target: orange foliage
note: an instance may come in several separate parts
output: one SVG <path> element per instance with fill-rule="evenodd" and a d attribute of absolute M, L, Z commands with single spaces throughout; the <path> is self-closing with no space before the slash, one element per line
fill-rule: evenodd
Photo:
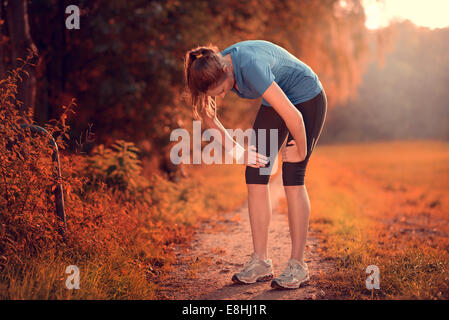
<path fill-rule="evenodd" d="M 1 181 L 0 206 L 1 210 L 0 223 L 0 265 L 18 262 L 24 254 L 31 254 L 49 247 L 54 247 L 60 236 L 54 231 L 57 223 L 55 216 L 51 192 L 55 183 L 54 166 L 51 159 L 52 150 L 47 137 L 36 136 L 29 131 L 21 129 L 19 124 L 29 119 L 29 114 L 20 114 L 18 106 L 20 102 L 16 100 L 18 82 L 26 74 L 25 67 L 33 57 L 31 53 L 20 67 L 10 72 L 7 78 L 0 81 L 0 137 L 0 159 Z"/>
<path fill-rule="evenodd" d="M 213 168 L 215 174 L 223 172 L 212 178 L 200 178 L 209 168 L 192 168 L 192 175 L 175 184 L 154 173 L 146 179 L 142 174 L 141 164 L 137 157 L 139 150 L 131 143 L 119 141 L 108 149 L 100 145 L 91 156 L 61 152 L 60 157 L 67 223 L 67 228 L 63 237 L 58 233 L 61 223 L 56 217 L 53 190 L 58 180 L 55 175 L 55 166 L 51 159 L 52 149 L 48 142 L 48 136 L 41 136 L 19 127 L 28 117 L 19 114 L 16 102 L 17 84 L 20 80 L 22 69 L 10 71 L 8 78 L 0 81 L 0 137 L 0 254 L 0 298 L 157 298 L 155 287 L 174 259 L 173 252 L 174 246 L 183 244 L 191 237 L 198 222 L 224 210 L 229 210 L 241 204 L 245 197 L 242 171 L 239 176 L 226 173 L 229 168 Z M 68 264 L 77 264 L 85 275 L 88 270 L 95 275 L 92 279 L 84 278 L 84 287 L 91 288 L 72 295 L 60 284 L 61 273 Z M 63 106 L 63 113 L 59 120 L 52 121 L 44 127 L 55 139 L 60 149 L 64 150 L 68 138 L 66 118 L 76 105 Z M 218 182 L 229 187 L 218 192 L 213 188 Z M 37 288 L 33 289 L 29 279 L 38 279 Z M 50 285 L 42 287 L 42 281 Z"/>

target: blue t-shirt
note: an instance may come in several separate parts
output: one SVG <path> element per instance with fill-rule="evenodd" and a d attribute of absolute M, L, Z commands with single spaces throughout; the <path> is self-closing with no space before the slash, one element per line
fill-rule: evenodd
<path fill-rule="evenodd" d="M 313 98 L 320 93 L 323 87 L 317 76 L 310 67 L 283 48 L 273 43 L 263 40 L 246 40 L 230 46 L 221 52 L 223 56 L 230 53 L 233 65 L 235 78 L 238 86 L 238 90 L 232 89 L 239 97 L 250 99 L 255 99 L 261 97 L 271 84 L 275 80 L 278 85 L 284 92 L 294 106 L 295 105 Z M 262 99 L 262 105 L 271 106 L 268 102 Z"/>

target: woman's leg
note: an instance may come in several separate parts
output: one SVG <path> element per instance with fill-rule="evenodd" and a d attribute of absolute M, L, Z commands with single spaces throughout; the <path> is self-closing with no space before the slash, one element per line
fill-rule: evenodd
<path fill-rule="evenodd" d="M 268 184 L 271 176 L 271 169 L 268 175 L 260 169 L 246 166 L 245 176 L 248 193 L 248 207 L 254 250 L 261 259 L 265 260 L 268 256 L 267 248 L 269 224 L 271 218 L 272 210 Z M 254 122 L 253 128 L 256 132 L 256 141 L 251 141 L 256 147 L 256 151 L 264 154 L 269 157 L 270 162 L 268 166 L 274 163 L 282 144 L 287 138 L 288 130 L 283 120 L 273 108 L 261 105 L 261 106 Z M 270 154 L 271 148 L 271 141 L 270 129 L 277 129 L 277 150 Z M 260 143 L 265 143 L 265 152 L 259 151 L 259 129 L 265 129 L 265 139 Z"/>
<path fill-rule="evenodd" d="M 327 101 L 324 91 L 313 99 L 296 106 L 300 111 L 303 117 L 306 129 L 307 141 L 307 156 L 302 162 L 294 163 L 284 162 L 282 171 L 284 187 L 286 194 L 288 209 L 289 226 L 292 245 L 291 254 L 291 258 L 298 260 L 303 264 L 305 247 L 306 243 L 311 207 L 306 187 L 304 183 L 305 172 L 309 159 L 323 129 L 327 108 Z M 293 139 L 290 133 L 287 139 L 287 143 Z"/>
<path fill-rule="evenodd" d="M 305 246 L 306 244 L 308 227 L 311 208 L 308 194 L 305 185 L 300 186 L 285 186 L 284 188 L 286 193 L 288 209 L 288 217 L 291 241 L 292 241 L 291 258 L 295 259 L 303 263 Z"/>
<path fill-rule="evenodd" d="M 271 201 L 269 195 L 269 186 L 264 184 L 247 184 L 248 194 L 248 201 L 249 215 L 253 242 L 254 252 L 256 252 L 260 259 L 265 260 L 268 258 L 267 244 L 268 240 L 268 230 L 272 212 Z"/>

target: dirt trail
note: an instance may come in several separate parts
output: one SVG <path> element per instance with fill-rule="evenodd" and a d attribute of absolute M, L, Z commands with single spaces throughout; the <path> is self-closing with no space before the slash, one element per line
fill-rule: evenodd
<path fill-rule="evenodd" d="M 270 282 L 265 282 L 246 285 L 234 284 L 231 280 L 232 275 L 240 270 L 248 260 L 252 251 L 252 243 L 247 202 L 236 210 L 226 214 L 216 221 L 212 221 L 205 224 L 197 231 L 193 240 L 187 249 L 178 249 L 176 254 L 177 260 L 173 272 L 159 283 L 160 288 L 160 295 L 162 299 L 212 300 L 233 300 L 238 299 L 259 300 L 267 300 L 326 299 L 326 293 L 316 286 L 315 278 L 319 272 L 328 272 L 332 271 L 332 265 L 327 261 L 323 261 L 321 256 L 317 252 L 320 243 L 314 236 L 313 230 L 309 230 L 305 259 L 308 264 L 311 279 L 309 285 L 296 290 L 275 290 L 270 287 Z M 269 244 L 268 253 L 273 262 L 275 277 L 282 272 L 286 265 L 290 255 L 291 246 L 287 215 L 279 213 L 277 209 L 280 198 L 285 197 L 281 174 L 276 174 L 270 182 L 270 192 L 273 212 L 269 232 Z M 226 226 L 223 231 L 216 232 L 213 227 L 221 224 Z M 236 219 L 239 215 L 241 219 Z"/>

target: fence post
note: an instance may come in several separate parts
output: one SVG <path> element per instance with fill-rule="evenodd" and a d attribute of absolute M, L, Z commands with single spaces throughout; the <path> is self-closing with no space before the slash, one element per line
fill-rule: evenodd
<path fill-rule="evenodd" d="M 63 223 L 63 229 L 59 228 L 58 230 L 61 235 L 64 235 L 66 228 L 66 220 L 64 202 L 63 191 L 63 187 L 61 181 L 61 172 L 58 147 L 52 135 L 48 131 L 41 127 L 36 125 L 26 124 L 22 124 L 19 126 L 23 129 L 29 128 L 32 131 L 46 134 L 49 138 L 53 149 L 52 160 L 56 165 L 56 171 L 55 176 L 57 180 L 57 184 L 55 190 L 54 189 L 56 215 Z"/>

